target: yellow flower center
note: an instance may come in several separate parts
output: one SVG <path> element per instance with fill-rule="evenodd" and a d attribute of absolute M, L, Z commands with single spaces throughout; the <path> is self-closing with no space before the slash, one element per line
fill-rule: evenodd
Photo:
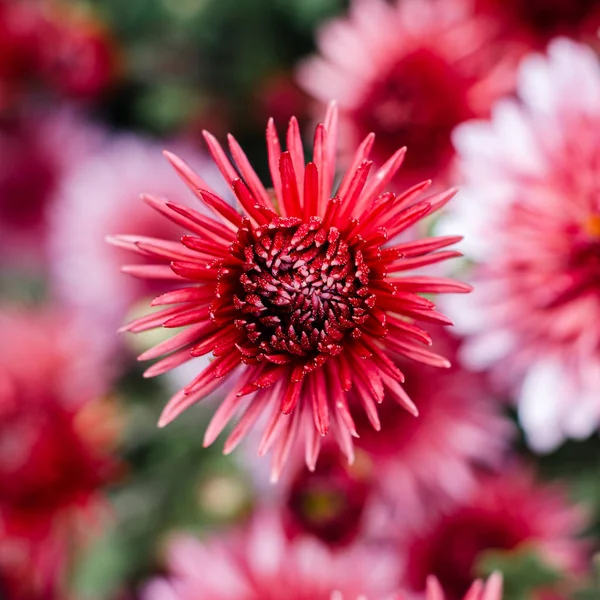
<path fill-rule="evenodd" d="M 584 223 L 584 231 L 591 237 L 596 238 L 600 238 L 600 214 L 593 214 L 588 217 Z"/>

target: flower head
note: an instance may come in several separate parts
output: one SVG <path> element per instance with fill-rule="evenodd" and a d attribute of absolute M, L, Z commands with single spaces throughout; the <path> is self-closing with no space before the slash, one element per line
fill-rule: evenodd
<path fill-rule="evenodd" d="M 600 337 L 598 329 L 589 325 L 600 320 L 600 181 L 597 167 L 600 156 L 600 65 L 591 49 L 562 38 L 550 44 L 547 56 L 533 55 L 525 60 L 520 68 L 519 101 L 504 101 L 495 108 L 491 121 L 471 122 L 458 128 L 455 138 L 466 180 L 465 193 L 448 225 L 467 234 L 465 243 L 470 256 L 480 264 L 472 276 L 477 283 L 472 302 L 453 311 L 460 329 L 472 337 L 464 349 L 464 358 L 473 366 L 494 368 L 498 380 L 514 390 L 519 400 L 520 418 L 531 444 L 538 450 L 552 449 L 566 437 L 586 437 L 600 423 L 600 403 L 597 391 L 600 384 Z"/>
<path fill-rule="evenodd" d="M 352 0 L 349 16 L 337 19 L 323 27 L 319 34 L 318 43 L 322 56 L 311 59 L 300 68 L 299 79 L 304 88 L 317 99 L 340 98 L 344 151 L 352 152 L 361 138 L 372 131 L 378 136 L 374 148 L 374 161 L 381 165 L 395 149 L 405 144 L 409 149 L 403 174 L 404 180 L 411 184 L 425 177 L 447 175 L 453 156 L 450 133 L 456 125 L 466 119 L 487 113 L 492 100 L 513 85 L 510 47 L 502 46 L 503 60 L 494 42 L 494 32 L 488 20 L 475 16 L 470 1 L 456 0 L 431 1 L 425 0 L 397 0 L 391 4 L 380 0 Z"/>
<path fill-rule="evenodd" d="M 313 158 L 306 166 L 297 121 L 292 119 L 287 135 L 288 150 L 282 153 L 273 122 L 268 122 L 267 141 L 274 193 L 267 193 L 233 136 L 228 139 L 239 174 L 211 134 L 205 135 L 211 154 L 239 201 L 241 214 L 208 188 L 207 184 L 177 157 L 168 155 L 177 171 L 219 220 L 172 202 L 146 197 L 149 205 L 190 231 L 179 243 L 135 236 L 114 237 L 113 243 L 159 260 L 161 264 L 126 267 L 133 275 L 173 279 L 185 285 L 157 298 L 152 304 L 167 307 L 131 323 L 126 329 L 136 332 L 158 327 L 187 327 L 183 331 L 140 356 L 145 359 L 167 355 L 147 371 L 148 376 L 162 373 L 197 356 L 213 353 L 215 359 L 183 390 L 172 398 L 159 421 L 164 425 L 219 386 L 227 376 L 236 373 L 236 384 L 221 404 L 206 433 L 205 444 L 213 442 L 239 408 L 243 415 L 225 443 L 225 452 L 230 452 L 265 410 L 269 420 L 258 451 L 263 454 L 275 445 L 273 474 L 276 479 L 297 436 L 304 438 L 307 464 L 314 468 L 322 439 L 330 430 L 350 460 L 355 426 L 348 406 L 351 398 L 362 405 L 375 429 L 381 428 L 376 407 L 386 396 L 416 415 L 418 411 L 401 386 L 404 376 L 388 356 L 389 351 L 432 364 L 440 359 L 422 344 L 421 330 L 413 321 L 449 323 L 420 292 L 469 292 L 469 286 L 442 278 L 406 275 L 405 271 L 457 255 L 454 251 L 441 250 L 459 239 L 448 237 L 398 243 L 395 238 L 419 220 L 447 203 L 455 190 L 419 199 L 429 181 L 400 194 L 383 192 L 403 161 L 404 149 L 400 150 L 370 179 L 371 162 L 367 159 L 374 137 L 369 135 L 357 152 L 354 163 L 333 195 L 337 111 L 334 105 L 316 131 Z"/>
<path fill-rule="evenodd" d="M 23 90 L 30 84 L 43 82 L 53 91 L 66 96 L 79 99 L 96 97 L 107 89 L 117 75 L 117 52 L 114 42 L 106 29 L 92 13 L 66 4 L 56 5 L 51 2 L 15 2 L 11 0 L 0 0 L 0 108 L 15 105 Z"/>
<path fill-rule="evenodd" d="M 586 525 L 582 509 L 568 503 L 563 489 L 556 485 L 540 485 L 528 470 L 518 467 L 513 467 L 499 475 L 481 475 L 477 488 L 470 498 L 450 512 L 429 523 L 425 530 L 404 541 L 403 546 L 407 557 L 404 580 L 406 587 L 418 593 L 426 588 L 428 577 L 434 574 L 446 594 L 446 600 L 461 600 L 471 584 L 478 561 L 489 551 L 510 551 L 526 546 L 539 554 L 540 559 L 557 570 L 576 571 L 586 564 L 586 544 L 576 538 Z"/>
<path fill-rule="evenodd" d="M 99 505 L 99 488 L 116 476 L 116 464 L 108 451 L 115 432 L 108 412 L 95 400 L 106 384 L 106 375 L 95 361 L 86 337 L 65 315 L 51 310 L 39 312 L 5 308 L 0 314 L 0 324 L 4 342 L 0 350 L 0 580 L 12 590 L 51 589 L 63 572 L 63 565 L 78 522 L 90 514 L 92 508 Z"/>
<path fill-rule="evenodd" d="M 97 17 L 73 7 L 62 5 L 60 9 L 56 9 L 49 14 L 46 31 L 42 33 L 44 42 L 42 55 L 41 76 L 51 88 L 68 97 L 78 99 L 94 99 L 107 90 L 117 77 L 118 73 L 117 46 L 108 30 Z"/>
<path fill-rule="evenodd" d="M 169 576 L 150 582 L 142 595 L 143 600 L 261 600 L 330 600 L 334 592 L 342 593 L 345 599 L 356 600 L 367 595 L 377 599 L 392 591 L 397 574 L 389 555 L 360 547 L 335 553 L 314 538 L 300 537 L 288 540 L 277 520 L 269 513 L 256 516 L 246 529 L 221 538 L 214 538 L 203 543 L 191 537 L 182 537 L 174 539 L 168 549 Z"/>
<path fill-rule="evenodd" d="M 332 546 L 350 543 L 364 530 L 364 515 L 374 488 L 375 473 L 367 461 L 356 460 L 351 466 L 344 460 L 338 448 L 332 444 L 328 444 L 322 449 L 318 464 L 313 472 L 307 470 L 303 462 L 298 461 L 297 469 L 291 471 L 292 475 L 284 490 L 282 506 L 283 520 L 288 535 L 311 534 Z"/>

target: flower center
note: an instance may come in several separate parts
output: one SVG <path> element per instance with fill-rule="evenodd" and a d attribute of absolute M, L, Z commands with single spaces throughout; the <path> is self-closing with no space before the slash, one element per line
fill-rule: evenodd
<path fill-rule="evenodd" d="M 338 229 L 324 227 L 320 218 L 312 217 L 307 224 L 296 218 L 279 218 L 267 225 L 245 232 L 242 251 L 245 263 L 234 300 L 235 307 L 241 314 L 235 323 L 237 327 L 245 330 L 248 340 L 266 354 L 288 354 L 310 357 L 317 353 L 334 355 L 341 352 L 344 337 L 365 322 L 374 303 L 374 297 L 367 288 L 369 271 L 360 251 L 353 251 L 342 238 Z"/>
<path fill-rule="evenodd" d="M 597 294 L 600 289 L 600 216 L 593 214 L 585 221 L 580 229 L 575 230 L 571 249 L 568 255 L 563 276 L 557 281 L 550 300 L 546 306 L 552 308 L 563 305 L 577 299 L 583 295 L 591 292 Z"/>
<path fill-rule="evenodd" d="M 367 459 L 361 461 L 359 456 L 356 464 L 350 466 L 338 452 L 326 447 L 315 471 L 311 472 L 305 469 L 300 470 L 292 482 L 287 498 L 285 515 L 291 530 L 297 529 L 304 532 L 308 532 L 329 544 L 344 544 L 352 541 L 360 531 L 361 520 L 371 487 L 372 470 Z"/>
<path fill-rule="evenodd" d="M 600 214 L 593 214 L 586 220 L 583 227 L 586 234 L 590 237 L 600 241 Z"/>

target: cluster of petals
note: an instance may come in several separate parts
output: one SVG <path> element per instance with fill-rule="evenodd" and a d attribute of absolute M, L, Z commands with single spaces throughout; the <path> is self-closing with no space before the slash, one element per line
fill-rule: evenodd
<path fill-rule="evenodd" d="M 348 15 L 326 23 L 318 33 L 317 42 L 320 54 L 300 65 L 298 79 L 302 86 L 320 102 L 327 102 L 330 97 L 340 101 L 343 151 L 350 155 L 363 136 L 372 131 L 378 136 L 374 151 L 375 162 L 382 163 L 397 147 L 405 145 L 410 149 L 401 177 L 409 185 L 431 175 L 441 180 L 451 172 L 453 153 L 450 136 L 453 127 L 466 119 L 487 114 L 492 102 L 514 86 L 514 66 L 518 55 L 506 44 L 499 46 L 494 21 L 475 13 L 472 0 L 396 0 L 390 3 L 380 0 L 352 0 Z"/>
<path fill-rule="evenodd" d="M 281 485 L 275 491 L 281 496 L 275 498 L 282 515 L 282 522 L 288 537 L 310 534 L 333 548 L 348 545 L 367 533 L 372 518 L 371 512 L 378 516 L 381 512 L 376 492 L 379 476 L 372 464 L 359 453 L 353 463 L 349 464 L 336 445 L 331 443 L 323 445 L 316 468 L 312 471 L 308 470 L 301 455 L 296 456 L 292 455 L 289 466 L 282 477 Z M 264 495 L 262 502 L 273 503 L 273 486 L 261 485 Z M 257 478 L 262 484 L 262 477 Z M 261 470 L 255 469 L 261 475 Z"/>
<path fill-rule="evenodd" d="M 337 109 L 332 103 L 324 122 L 316 127 L 312 161 L 306 164 L 297 120 L 292 119 L 286 134 L 287 151 L 282 151 L 273 120 L 268 123 L 267 143 L 273 193 L 266 191 L 235 138 L 228 137 L 235 168 L 213 135 L 204 134 L 211 154 L 243 211 L 237 212 L 179 158 L 166 154 L 179 174 L 217 219 L 177 203 L 145 196 L 146 203 L 189 231 L 179 242 L 134 236 L 111 237 L 114 243 L 158 262 L 124 267 L 131 275 L 171 280 L 176 288 L 156 298 L 152 304 L 161 309 L 131 323 L 125 329 L 134 333 L 160 327 L 186 329 L 144 353 L 140 359 L 163 358 L 146 371 L 146 376 L 158 375 L 199 356 L 213 354 L 214 360 L 168 403 L 158 424 L 164 425 L 231 378 L 236 382 L 220 405 L 205 434 L 205 445 L 212 443 L 238 411 L 242 415 L 225 443 L 225 452 L 231 452 L 264 412 L 268 421 L 258 449 L 261 455 L 274 448 L 273 478 L 277 478 L 297 437 L 304 439 L 306 465 L 314 469 L 322 438 L 330 432 L 351 462 L 353 458 L 352 437 L 358 436 L 349 405 L 361 405 L 374 429 L 381 428 L 376 406 L 385 400 L 398 403 L 416 416 L 419 412 L 402 387 L 404 376 L 390 357 L 390 353 L 437 366 L 446 366 L 445 361 L 429 349 L 430 339 L 417 322 L 447 324 L 451 322 L 437 311 L 433 302 L 419 294 L 470 291 L 470 286 L 441 277 L 406 273 L 411 270 L 460 255 L 456 251 L 444 249 L 461 239 L 454 236 L 397 242 L 397 236 L 444 205 L 455 195 L 455 189 L 421 197 L 431 182 L 426 181 L 398 194 L 384 191 L 403 162 L 405 149 L 400 149 L 374 174 L 368 157 L 375 137 L 370 134 L 358 148 L 351 166 L 334 192 Z"/>
<path fill-rule="evenodd" d="M 55 588 L 64 572 L 64 563 L 73 544 L 80 536 L 82 527 L 92 514 L 102 510 L 103 504 L 100 488 L 117 475 L 118 467 L 111 455 L 111 449 L 117 430 L 117 422 L 108 406 L 96 400 L 106 384 L 108 376 L 95 361 L 84 331 L 74 326 L 69 317 L 53 309 L 38 311 L 21 308 L 4 308 L 0 314 L 0 324 L 4 342 L 0 348 L 0 588 L 11 598 L 31 597 L 55 597 L 34 595 Z"/>
<path fill-rule="evenodd" d="M 503 596 L 502 591 L 502 576 L 498 573 L 493 573 L 485 583 L 480 580 L 476 580 L 469 589 L 462 600 L 502 600 Z M 430 576 L 427 581 L 427 586 L 425 600 L 447 600 L 444 591 L 435 577 Z M 403 593 L 399 593 L 387 598 L 387 600 L 407 600 L 407 596 Z M 341 593 L 337 592 L 331 595 L 331 600 L 346 600 Z M 357 600 L 375 600 L 362 597 L 364 598 Z"/>
<path fill-rule="evenodd" d="M 581 506 L 569 502 L 565 489 L 557 484 L 540 484 L 528 468 L 515 464 L 498 474 L 489 473 L 480 475 L 477 487 L 466 500 L 436 519 L 432 519 L 422 530 L 401 538 L 401 550 L 406 556 L 403 581 L 406 588 L 417 593 L 425 591 L 429 575 L 436 576 L 447 596 L 447 600 L 460 600 L 468 589 L 482 558 L 490 551 L 510 552 L 524 550 L 535 552 L 543 564 L 564 573 L 582 573 L 587 566 L 589 548 L 587 542 L 579 537 L 587 525 L 587 514 Z"/>
<path fill-rule="evenodd" d="M 471 366 L 494 369 L 498 381 L 515 392 L 519 402 L 519 416 L 534 449 L 551 450 L 567 437 L 582 438 L 588 436 L 600 423 L 600 336 L 596 324 L 600 318 L 600 179 L 597 172 L 600 159 L 600 66 L 592 49 L 561 37 L 550 44 L 546 55 L 532 55 L 524 60 L 519 71 L 518 100 L 507 100 L 496 105 L 490 121 L 475 121 L 459 126 L 454 137 L 466 183 L 446 225 L 465 234 L 467 254 L 479 264 L 473 273 L 475 292 L 462 306 L 451 311 L 460 330 L 471 337 L 462 354 Z"/>
<path fill-rule="evenodd" d="M 362 597 L 377 598 L 384 597 L 394 589 L 397 573 L 393 558 L 374 550 L 361 547 L 335 552 L 312 537 L 298 537 L 290 540 L 286 537 L 280 524 L 274 514 L 264 513 L 256 516 L 245 529 L 202 542 L 190 536 L 176 537 L 167 549 L 168 575 L 149 582 L 142 593 L 143 600 L 193 600 L 200 598 L 207 600 L 279 600 L 283 598 L 291 600 L 330 600 L 333 594 L 341 594 L 344 599 L 357 600 Z"/>
<path fill-rule="evenodd" d="M 495 573 L 484 583 L 478 580 L 474 582 L 462 600 L 502 600 L 502 577 L 497 573 Z M 427 583 L 427 591 L 426 600 L 446 600 L 445 594 L 438 581 L 433 577 L 429 577 Z M 398 600 L 402 600 L 401 596 Z"/>

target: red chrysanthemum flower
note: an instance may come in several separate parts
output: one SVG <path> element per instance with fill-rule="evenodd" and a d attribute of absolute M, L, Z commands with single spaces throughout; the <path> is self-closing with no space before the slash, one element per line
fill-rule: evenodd
<path fill-rule="evenodd" d="M 116 78 L 119 68 L 116 44 L 102 23 L 88 11 L 84 11 L 64 3 L 38 2 L 16 2 L 12 0 L 0 0 L 0 108 L 13 105 L 30 84 L 46 83 L 51 90 L 72 98 L 93 98 L 105 91 Z"/>
<path fill-rule="evenodd" d="M 443 178 L 448 175 L 454 155 L 450 139 L 451 129 L 466 119 L 486 114 L 493 100 L 512 89 L 515 62 L 511 48 L 497 43 L 496 28 L 491 20 L 476 15 L 470 0 L 398 0 L 389 3 L 382 0 L 352 0 L 348 15 L 329 22 L 319 31 L 318 44 L 321 55 L 310 59 L 301 66 L 298 74 L 300 82 L 307 91 L 321 102 L 333 97 L 340 98 L 343 149 L 350 155 L 362 137 L 373 130 L 377 136 L 373 154 L 376 164 L 382 164 L 393 151 L 405 144 L 410 150 L 402 177 L 411 185 L 425 177 Z"/>
<path fill-rule="evenodd" d="M 348 405 L 350 397 L 364 407 L 375 430 L 380 428 L 377 407 L 386 395 L 416 415 L 418 411 L 401 386 L 404 376 L 388 356 L 389 351 L 429 363 L 435 358 L 422 342 L 422 331 L 413 321 L 449 323 L 421 293 L 470 291 L 469 286 L 443 278 L 404 274 L 410 270 L 458 255 L 456 251 L 440 250 L 459 240 L 455 236 L 394 243 L 401 232 L 450 201 L 454 190 L 419 199 L 430 182 L 420 184 L 401 194 L 383 192 L 401 165 L 406 149 L 398 150 L 382 168 L 369 178 L 372 163 L 367 159 L 375 136 L 369 135 L 358 150 L 352 166 L 333 195 L 337 109 L 332 105 L 324 123 L 317 126 L 312 163 L 305 164 L 297 120 L 292 119 L 287 134 L 288 151 L 282 152 L 272 119 L 266 134 L 274 193 L 266 191 L 234 137 L 228 138 L 238 171 L 228 160 L 223 149 L 209 133 L 204 134 L 211 153 L 242 207 L 242 215 L 217 195 L 177 157 L 167 156 L 198 198 L 218 215 L 219 221 L 172 202 L 145 197 L 149 205 L 192 232 L 182 237 L 181 243 L 121 235 L 112 242 L 158 260 L 164 264 L 125 267 L 132 275 L 174 279 L 187 286 L 159 296 L 152 305 L 168 307 L 130 323 L 125 329 L 136 332 L 158 327 L 187 329 L 143 354 L 142 360 L 167 355 L 145 373 L 151 377 L 198 356 L 213 353 L 215 360 L 170 401 L 159 422 L 162 427 L 220 385 L 228 374 L 237 380 L 208 427 L 204 444 L 211 444 L 246 400 L 241 419 L 226 441 L 225 451 L 230 453 L 265 409 L 271 414 L 258 451 L 261 455 L 275 446 L 273 475 L 276 479 L 299 432 L 306 441 L 306 463 L 314 469 L 322 437 L 331 431 L 349 459 L 352 455 L 351 437 L 357 433 Z"/>
<path fill-rule="evenodd" d="M 511 551 L 524 546 L 539 553 L 540 558 L 554 568 L 568 572 L 581 572 L 586 563 L 586 543 L 577 538 L 585 526 L 584 514 L 580 507 L 569 504 L 563 489 L 557 485 L 540 485 L 528 470 L 521 468 L 512 468 L 500 475 L 485 475 L 481 477 L 478 488 L 468 501 L 436 520 L 432 520 L 423 532 L 401 542 L 407 557 L 404 580 L 407 587 L 416 592 L 425 590 L 428 576 L 432 574 L 439 580 L 448 600 L 461 600 L 470 586 L 478 560 L 482 559 L 485 552 L 494 550 Z"/>
<path fill-rule="evenodd" d="M 283 521 L 288 535 L 309 534 L 314 535 L 327 544 L 334 546 L 350 543 L 360 534 L 364 526 L 364 517 L 368 503 L 374 489 L 374 473 L 368 461 L 357 461 L 351 465 L 347 464 L 337 447 L 329 443 L 322 450 L 316 469 L 312 472 L 308 471 L 303 462 L 299 462 L 298 467 L 284 487 L 282 502 Z"/>
<path fill-rule="evenodd" d="M 0 596 L 3 590 L 12 598 L 30 598 L 25 594 L 57 589 L 73 542 L 79 537 L 81 521 L 89 517 L 93 508 L 103 505 L 98 489 L 116 476 L 116 463 L 110 454 L 115 422 L 105 404 L 96 402 L 95 398 L 103 387 L 106 374 L 95 361 L 85 333 L 74 327 L 70 319 L 54 311 L 33 312 L 21 309 L 5 309 L 0 314 L 0 326 L 4 342 L 0 348 Z"/>
<path fill-rule="evenodd" d="M 40 13 L 30 2 L 22 3 L 5 0 L 0 0 L 0 108 L 4 109 L 18 97 L 23 85 L 39 67 L 42 56 L 40 40 L 38 34 L 42 20 Z"/>
<path fill-rule="evenodd" d="M 117 47 L 108 29 L 95 17 L 76 8 L 64 4 L 50 13 L 45 31 L 41 32 L 43 41 L 40 77 L 46 81 L 52 89 L 70 98 L 83 99 L 93 99 L 106 91 L 117 78 L 119 67 Z"/>

